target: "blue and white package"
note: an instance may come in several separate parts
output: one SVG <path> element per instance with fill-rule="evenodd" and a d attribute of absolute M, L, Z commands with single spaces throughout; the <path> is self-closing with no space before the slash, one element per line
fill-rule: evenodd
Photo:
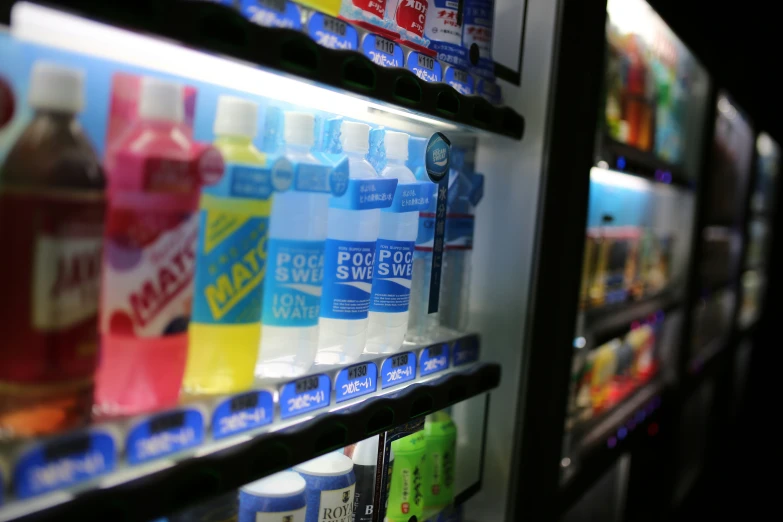
<path fill-rule="evenodd" d="M 251 21 L 261 26 L 274 28 L 285 28 L 297 30 L 302 30 L 301 11 L 295 3 L 287 0 L 242 0 L 240 8 L 242 14 Z"/>
<path fill-rule="evenodd" d="M 438 313 L 428 314 L 429 297 L 435 232 L 437 200 L 433 193 L 427 208 L 419 212 L 413 260 L 407 336 L 412 342 L 425 342 L 431 338 L 434 331 L 438 326 Z M 425 166 L 425 159 L 428 140 L 424 138 L 410 138 L 408 145 L 409 151 L 407 165 L 419 182 L 428 182 L 429 178 Z M 433 188 L 438 187 L 433 184 Z"/>
<path fill-rule="evenodd" d="M 470 58 L 477 58 L 477 62 L 471 59 L 470 73 L 494 81 L 494 63 L 492 59 L 492 40 L 494 16 L 494 0 L 464 0 L 463 16 L 462 46 L 468 50 Z"/>
<path fill-rule="evenodd" d="M 368 328 L 366 353 L 394 353 L 400 350 L 407 330 L 415 243 L 418 234 L 419 212 L 428 208 L 432 199 L 434 184 L 427 181 L 418 181 L 412 171 L 404 164 L 408 159 L 408 149 L 409 135 L 398 132 L 386 131 L 384 138 L 386 165 L 380 177 L 398 180 L 392 205 L 381 212 L 379 237 L 376 245 Z"/>
<path fill-rule="evenodd" d="M 361 123 L 343 121 L 340 127 L 340 142 L 348 160 L 349 174 L 348 190 L 343 196 L 331 198 L 329 205 L 324 263 L 324 273 L 320 315 L 318 353 L 316 359 L 319 363 L 331 364 L 355 362 L 361 354 L 365 345 L 375 248 L 379 232 L 381 207 L 390 205 L 393 194 L 393 186 L 390 194 L 375 170 L 365 157 L 369 150 L 369 126 Z"/>
<path fill-rule="evenodd" d="M 332 521 L 337 522 L 352 522 L 354 504 L 356 479 L 353 469 L 353 461 L 344 454 L 337 452 L 332 452 L 295 466 L 293 470 L 300 474 L 306 483 L 306 522 Z"/>
<path fill-rule="evenodd" d="M 330 168 L 319 161 L 310 152 L 314 144 L 314 115 L 302 112 L 286 112 L 284 116 L 284 135 L 286 143 L 284 161 L 296 166 L 296 180 L 288 191 L 276 193 L 273 199 L 267 247 L 267 269 L 264 282 L 261 341 L 256 374 L 267 377 L 297 376 L 307 371 L 313 365 L 318 344 L 318 325 L 324 269 L 324 256 L 330 195 L 328 173 Z"/>
<path fill-rule="evenodd" d="M 291 471 L 284 471 L 243 486 L 239 493 L 239 509 L 237 522 L 306 522 L 306 482 L 298 473 Z"/>
<path fill-rule="evenodd" d="M 429 42 L 429 48 L 437 53 L 437 59 L 467 71 L 470 64 L 468 50 L 463 45 L 463 29 L 458 16 L 459 0 L 430 0 L 430 6 L 425 25 L 425 35 Z"/>
<path fill-rule="evenodd" d="M 473 243 L 474 225 L 474 203 L 476 194 L 472 175 L 473 165 L 472 152 L 455 147 L 452 150 L 452 166 L 449 176 L 449 188 L 446 221 L 446 237 L 442 276 L 441 297 L 441 307 L 439 313 L 440 324 L 446 328 L 462 331 L 466 328 L 467 318 L 470 257 Z"/>

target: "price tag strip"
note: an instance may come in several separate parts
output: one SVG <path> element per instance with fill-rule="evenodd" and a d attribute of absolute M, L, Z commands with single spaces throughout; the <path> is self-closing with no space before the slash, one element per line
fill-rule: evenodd
<path fill-rule="evenodd" d="M 331 395 L 331 382 L 328 376 L 324 374 L 320 374 L 301 378 L 284 384 L 280 391 L 280 415 L 283 419 L 325 408 L 330 405 Z"/>
<path fill-rule="evenodd" d="M 339 403 L 354 398 L 369 394 L 377 390 L 377 384 L 378 370 L 377 365 L 373 362 L 368 362 L 349 367 L 342 370 L 338 373 L 335 382 L 336 403 Z"/>
<path fill-rule="evenodd" d="M 36 442 L 16 441 L 2 447 L 3 454 L 11 455 L 4 481 L 11 498 L 4 499 L 6 505 L 47 494 L 69 489 L 108 474 L 114 485 L 140 477 L 130 470 L 152 470 L 156 462 L 172 462 L 168 458 L 175 454 L 176 461 L 225 448 L 234 436 L 241 441 L 297 423 L 296 417 L 310 413 L 350 408 L 369 398 L 397 393 L 398 387 L 432 379 L 460 370 L 479 359 L 479 338 L 475 333 L 427 346 L 414 347 L 410 351 L 389 355 L 364 354 L 359 362 L 348 366 L 327 366 L 314 368 L 318 373 L 293 380 L 265 380 L 260 389 L 198 402 L 155 415 L 106 422 L 92 429 L 68 433 Z M 120 479 L 125 472 L 130 478 Z"/>
<path fill-rule="evenodd" d="M 131 430 L 126 440 L 126 456 L 128 463 L 132 465 L 139 464 L 171 455 L 180 451 L 200 445 L 204 438 L 204 418 L 199 408 L 186 408 L 176 411 L 162 413 L 148 418 L 135 425 Z"/>
<path fill-rule="evenodd" d="M 212 416 L 211 430 L 213 438 L 217 440 L 228 436 L 237 434 L 269 424 L 273 421 L 274 405 L 273 394 L 266 390 L 248 392 L 223 400 L 217 407 Z"/>

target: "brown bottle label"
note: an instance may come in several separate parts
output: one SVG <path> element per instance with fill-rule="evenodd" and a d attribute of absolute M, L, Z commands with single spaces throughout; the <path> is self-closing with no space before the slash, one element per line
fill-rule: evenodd
<path fill-rule="evenodd" d="M 0 351 L 0 378 L 28 381 L 48 381 L 89 376 L 94 370 L 97 352 L 97 318 L 105 202 L 101 192 L 83 191 L 39 191 L 3 189 L 0 193 L 0 244 L 14 255 L 0 255 L 0 272 L 6 277 L 8 294 L 3 298 L 9 311 L 0 315 L 0 328 L 6 335 Z"/>

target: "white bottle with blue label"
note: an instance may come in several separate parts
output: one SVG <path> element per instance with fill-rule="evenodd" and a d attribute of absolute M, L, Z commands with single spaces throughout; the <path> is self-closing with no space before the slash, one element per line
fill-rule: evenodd
<path fill-rule="evenodd" d="M 366 352 L 371 353 L 393 353 L 399 351 L 403 343 L 408 323 L 414 250 L 418 229 L 419 214 L 415 202 L 420 187 L 413 173 L 405 164 L 408 158 L 408 146 L 409 136 L 405 133 L 385 131 L 384 142 L 387 163 L 380 177 L 397 179 L 398 183 L 395 192 L 395 200 L 390 207 L 381 211 L 379 236 L 376 247 Z M 406 200 L 414 200 L 414 205 L 405 205 Z"/>
<path fill-rule="evenodd" d="M 435 229 L 436 198 L 432 197 L 428 208 L 418 213 L 418 231 L 415 244 L 409 313 L 408 331 L 405 338 L 412 343 L 423 344 L 434 340 L 439 324 L 437 312 L 428 314 Z M 425 166 L 425 157 L 428 140 L 424 138 L 410 138 L 409 143 L 409 158 L 407 164 L 419 181 L 429 181 Z"/>
<path fill-rule="evenodd" d="M 265 377 L 297 376 L 307 372 L 314 362 L 318 345 L 318 326 L 323 277 L 324 256 L 330 193 L 310 191 L 298 180 L 289 190 L 275 193 L 273 200 L 267 249 L 267 268 L 264 283 L 261 342 L 256 374 Z M 321 163 L 310 153 L 314 143 L 314 116 L 308 113 L 286 112 L 284 118 L 285 158 L 302 173 L 308 166 Z"/>
<path fill-rule="evenodd" d="M 317 362 L 323 364 L 344 364 L 357 360 L 365 348 L 375 249 L 380 225 L 380 208 L 356 209 L 354 205 L 342 205 L 341 203 L 356 193 L 349 187 L 349 193 L 340 198 L 332 198 L 328 215 L 328 228 L 325 252 L 323 290 L 319 326 L 319 342 Z M 364 190 L 358 181 L 380 179 L 377 172 L 365 158 L 369 150 L 369 126 L 362 123 L 344 121 L 341 125 L 340 138 L 343 150 L 349 162 L 349 183 L 359 187 L 359 191 Z"/>
<path fill-rule="evenodd" d="M 467 165 L 472 165 L 473 152 L 452 146 L 451 163 L 445 233 L 445 242 L 441 288 L 439 316 L 440 325 L 451 330 L 463 331 L 467 328 L 468 310 L 469 270 L 474 228 L 474 209 L 473 200 L 474 186 L 471 173 L 466 170 Z"/>

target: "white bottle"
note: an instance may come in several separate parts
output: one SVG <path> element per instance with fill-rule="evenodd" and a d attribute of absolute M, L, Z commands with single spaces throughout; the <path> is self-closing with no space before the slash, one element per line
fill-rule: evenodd
<path fill-rule="evenodd" d="M 276 193 L 273 199 L 267 248 L 267 266 L 264 286 L 261 343 L 256 373 L 265 377 L 297 376 L 307 372 L 314 362 L 318 345 L 318 326 L 323 275 L 325 241 L 327 236 L 327 224 L 329 193 L 304 191 L 299 187 L 292 187 L 287 191 Z M 294 165 L 316 165 L 320 162 L 309 153 L 314 143 L 314 118 L 312 114 L 297 112 L 286 112 L 284 121 L 285 155 Z"/>
<path fill-rule="evenodd" d="M 316 361 L 323 364 L 342 364 L 356 361 L 363 352 L 365 345 L 375 247 L 379 232 L 380 209 L 356 210 L 332 207 L 329 209 L 327 238 L 324 265 L 323 292 L 319 325 L 319 349 Z M 349 162 L 349 175 L 351 180 L 378 179 L 378 174 L 365 157 L 369 150 L 369 125 L 344 121 L 341 126 L 341 141 L 343 150 Z"/>
<path fill-rule="evenodd" d="M 393 206 L 381 212 L 379 237 L 376 248 L 366 353 L 393 353 L 399 351 L 402 346 L 408 324 L 414 251 L 418 230 L 419 214 L 418 210 L 404 211 L 395 210 Z M 405 164 L 408 159 L 408 146 L 409 136 L 404 133 L 387 131 L 384 137 L 387 165 L 381 173 L 381 177 L 399 180 L 394 196 L 396 201 L 411 185 L 417 181 L 413 173 Z"/>

